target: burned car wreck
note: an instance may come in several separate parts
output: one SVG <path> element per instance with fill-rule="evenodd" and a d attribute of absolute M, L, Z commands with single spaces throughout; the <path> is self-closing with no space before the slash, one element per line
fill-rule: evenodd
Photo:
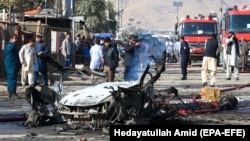
<path fill-rule="evenodd" d="M 61 92 L 63 85 L 62 75 L 59 84 L 54 84 L 54 90 L 46 86 L 42 86 L 41 88 L 33 87 L 26 88 L 26 98 L 28 102 L 32 107 L 32 110 L 29 114 L 26 124 L 28 126 L 38 126 L 47 123 L 57 123 L 67 121 L 74 121 L 76 118 L 81 119 L 85 119 L 96 126 L 100 126 L 112 124 L 140 124 L 142 120 L 147 120 L 147 124 L 154 115 L 155 117 L 157 106 L 156 108 L 154 103 L 155 93 L 154 84 L 160 77 L 161 73 L 165 71 L 165 67 L 166 53 L 163 53 L 160 65 L 157 66 L 155 76 L 149 71 L 150 67 L 148 64 L 139 81 L 111 82 L 106 82 L 70 93 L 64 96 Z M 54 61 L 53 62 L 50 58 L 48 62 L 61 69 L 58 69 L 63 73 L 67 70 Z M 178 91 L 174 88 L 171 87 L 168 91 L 170 93 L 174 93 L 177 95 Z M 147 82 L 145 82 L 145 78 L 149 78 Z"/>
<path fill-rule="evenodd" d="M 104 127 L 108 127 L 111 125 L 135 125 L 162 124 L 168 122 L 169 118 L 171 121 L 168 123 L 176 124 L 172 121 L 182 122 L 184 116 L 183 111 L 187 113 L 194 112 L 200 113 L 203 112 L 217 112 L 221 109 L 232 109 L 237 106 L 237 101 L 234 97 L 230 97 L 233 102 L 227 102 L 229 101 L 227 97 L 222 98 L 221 106 L 219 102 L 204 103 L 197 100 L 201 97 L 197 96 L 193 99 L 193 103 L 189 104 L 185 103 L 178 95 L 178 91 L 175 87 L 171 87 L 161 90 L 156 90 L 154 86 L 155 82 L 161 77 L 161 75 L 165 70 L 166 53 L 164 50 L 161 59 L 154 69 L 150 69 L 150 65 L 148 64 L 141 76 L 139 81 L 110 82 L 106 82 L 92 86 L 66 94 L 62 94 L 63 80 L 62 76 L 65 71 L 72 69 L 64 68 L 57 63 L 51 60 L 51 63 L 60 68 L 61 76 L 59 83 L 54 83 L 54 89 L 47 86 L 42 86 L 41 88 L 35 87 L 28 87 L 26 90 L 26 98 L 28 102 L 32 106 L 32 110 L 29 114 L 25 125 L 30 127 L 35 126 L 41 126 L 46 124 L 63 123 L 80 126 L 84 124 L 92 128 Z M 171 104 L 170 101 L 175 98 L 180 102 L 181 108 L 177 108 L 176 104 Z"/>
<path fill-rule="evenodd" d="M 90 123 L 99 126 L 114 124 L 130 125 L 131 124 L 150 124 L 150 120 L 155 117 L 158 110 L 154 102 L 155 97 L 156 97 L 155 93 L 154 84 L 160 77 L 161 73 L 165 71 L 165 66 L 166 54 L 164 53 L 162 57 L 162 61 L 159 66 L 155 70 L 156 72 L 154 76 L 150 71 L 150 66 L 148 65 L 145 70 L 141 77 L 140 81 L 110 82 L 103 83 L 95 86 L 80 90 L 74 92 L 67 95 L 60 100 L 58 107 L 58 112 L 66 117 L 71 120 L 74 120 L 74 117 L 81 118 L 79 117 L 87 118 L 91 121 Z M 178 91 L 174 88 L 171 88 L 168 90 L 169 94 L 173 93 L 177 95 Z M 148 78 L 148 82 L 143 82 L 146 80 L 146 76 Z"/>

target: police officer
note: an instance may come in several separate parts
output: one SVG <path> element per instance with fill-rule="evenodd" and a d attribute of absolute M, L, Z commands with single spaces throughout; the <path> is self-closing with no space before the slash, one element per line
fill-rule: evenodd
<path fill-rule="evenodd" d="M 188 43 L 185 41 L 184 36 L 181 36 L 180 39 L 180 48 L 181 62 L 181 66 L 182 76 L 181 80 L 186 80 L 187 78 L 187 67 L 189 59 L 190 49 Z"/>

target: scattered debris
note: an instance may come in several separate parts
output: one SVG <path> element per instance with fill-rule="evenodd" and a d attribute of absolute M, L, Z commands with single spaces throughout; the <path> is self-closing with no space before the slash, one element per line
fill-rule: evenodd
<path fill-rule="evenodd" d="M 69 135 L 77 135 L 77 133 L 67 132 L 58 132 L 58 134 Z"/>
<path fill-rule="evenodd" d="M 34 132 L 32 132 L 26 136 L 31 137 L 38 136 L 38 134 Z"/>

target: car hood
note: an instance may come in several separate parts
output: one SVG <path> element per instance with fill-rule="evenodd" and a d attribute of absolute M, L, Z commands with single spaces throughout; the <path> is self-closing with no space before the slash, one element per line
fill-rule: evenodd
<path fill-rule="evenodd" d="M 62 98 L 59 102 L 60 104 L 68 106 L 80 106 L 80 107 L 97 105 L 106 101 L 104 100 L 111 96 L 110 90 L 111 91 L 113 90 L 106 88 L 111 86 L 116 90 L 119 88 L 117 87 L 129 88 L 133 86 L 137 85 L 140 83 L 137 81 L 125 81 L 123 82 L 107 82 L 90 87 L 75 91 L 68 94 Z"/>

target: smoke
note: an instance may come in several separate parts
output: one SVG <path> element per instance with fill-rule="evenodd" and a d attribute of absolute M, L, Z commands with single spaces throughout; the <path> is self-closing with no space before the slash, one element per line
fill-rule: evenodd
<path fill-rule="evenodd" d="M 142 40 L 141 43 L 141 48 L 144 48 L 144 51 L 139 54 L 145 58 L 140 59 L 140 63 L 144 65 L 141 65 L 144 67 L 141 67 L 145 69 L 145 67 L 149 64 L 161 64 L 161 61 L 160 63 L 162 56 L 162 55 L 166 48 L 164 43 L 160 42 L 157 37 L 150 37 L 152 38 L 147 38 Z"/>
<path fill-rule="evenodd" d="M 134 57 L 139 57 L 139 64 L 135 64 L 131 70 L 133 71 L 133 74 L 139 76 L 138 78 L 140 79 L 140 75 L 144 72 L 148 64 L 151 66 L 162 64 L 162 57 L 163 53 L 166 49 L 165 44 L 159 41 L 158 38 L 154 37 L 146 37 L 142 39 L 141 40 L 141 44 L 140 48 L 135 51 Z"/>

